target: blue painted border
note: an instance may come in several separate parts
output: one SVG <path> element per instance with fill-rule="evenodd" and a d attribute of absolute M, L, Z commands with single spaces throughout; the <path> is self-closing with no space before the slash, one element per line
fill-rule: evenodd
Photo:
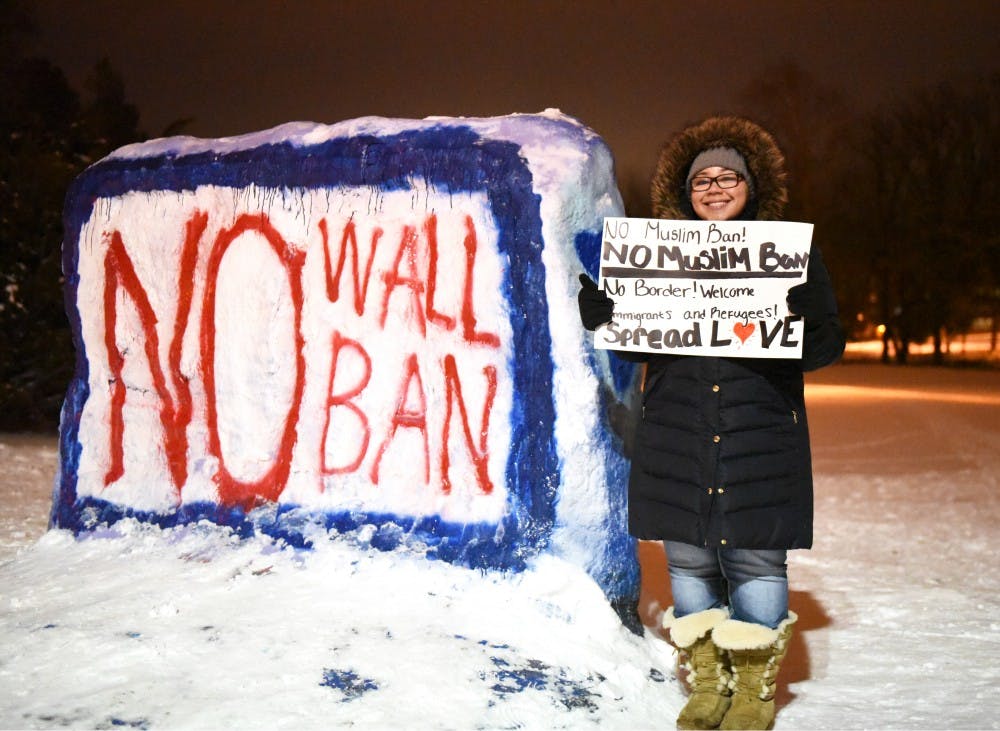
<path fill-rule="evenodd" d="M 602 574 L 594 577 L 609 596 L 637 601 L 640 582 L 639 563 L 622 558 L 636 556 L 636 539 L 629 535 L 623 519 L 627 512 L 627 486 L 630 470 L 630 459 L 625 453 L 625 446 L 620 436 L 615 435 L 610 423 L 610 410 L 635 405 L 628 402 L 635 397 L 639 370 L 636 364 L 610 355 L 610 351 L 601 351 L 601 356 L 591 345 L 586 350 L 588 366 L 597 376 L 599 382 L 604 382 L 597 358 L 604 358 L 610 371 L 613 389 L 602 390 L 599 394 L 603 430 L 596 436 L 605 455 L 605 480 L 609 488 L 609 520 L 621 515 L 621 525 L 608 526 L 607 556 L 600 562 Z M 602 230 L 578 232 L 574 239 L 574 249 L 587 274 L 596 282 L 599 277 L 600 254 L 602 243 Z"/>
<path fill-rule="evenodd" d="M 287 142 L 222 154 L 214 152 L 184 156 L 164 155 L 140 159 L 102 161 L 84 172 L 69 189 L 64 219 L 66 238 L 63 254 L 66 302 L 77 352 L 76 374 L 68 389 L 60 431 L 62 461 L 60 480 L 50 525 L 79 532 L 130 517 L 166 527 L 204 520 L 230 526 L 242 535 L 257 531 L 287 540 L 291 545 L 307 545 L 302 522 L 292 519 L 299 507 L 281 505 L 265 514 L 207 503 L 187 504 L 168 514 L 141 512 L 94 497 L 77 498 L 76 483 L 80 452 L 79 433 L 81 411 L 88 397 L 88 371 L 76 303 L 79 280 L 79 234 L 97 199 L 131 192 L 190 191 L 201 185 L 248 186 L 282 189 L 369 186 L 385 190 L 406 190 L 414 177 L 453 193 L 485 193 L 498 229 L 498 251 L 510 261 L 501 288 L 512 313 L 532 313 L 531 317 L 513 317 L 510 370 L 513 380 L 511 449 L 506 468 L 508 512 L 500 525 L 451 523 L 437 518 L 334 512 L 316 516 L 326 527 L 348 532 L 368 523 L 378 527 L 373 545 L 387 550 L 415 540 L 427 545 L 429 556 L 476 568 L 523 569 L 527 559 L 545 546 L 551 536 L 560 473 L 554 435 L 553 370 L 543 267 L 540 198 L 532 191 L 532 177 L 515 143 L 483 139 L 467 127 L 436 127 L 382 137 L 373 135 L 336 139 L 303 148 Z"/>

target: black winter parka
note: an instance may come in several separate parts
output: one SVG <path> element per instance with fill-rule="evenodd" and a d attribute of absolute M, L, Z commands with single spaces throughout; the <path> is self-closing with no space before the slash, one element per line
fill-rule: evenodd
<path fill-rule="evenodd" d="M 629 530 L 638 539 L 679 541 L 702 547 L 774 549 L 809 548 L 812 543 L 813 502 L 810 445 L 803 391 L 803 372 L 835 362 L 843 352 L 844 342 L 831 283 L 818 248 L 810 251 L 807 284 L 823 302 L 826 316 L 805 322 L 802 359 L 748 359 L 618 352 L 622 358 L 647 362 L 641 421 L 637 432 L 629 486 Z M 743 218 L 780 221 L 786 198 L 784 160 L 771 135 L 750 121 L 729 117 L 713 117 L 678 134 L 663 148 L 653 182 L 654 215 L 662 219 L 694 219 L 685 185 L 688 168 L 700 151 L 719 146 L 733 147 L 743 155 L 753 180 L 753 192 Z"/>

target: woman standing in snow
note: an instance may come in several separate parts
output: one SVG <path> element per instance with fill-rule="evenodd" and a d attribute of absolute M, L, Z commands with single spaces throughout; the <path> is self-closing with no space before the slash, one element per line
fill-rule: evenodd
<path fill-rule="evenodd" d="M 662 620 L 672 643 L 685 655 L 692 692 L 676 723 L 683 729 L 766 729 L 774 720 L 775 679 L 797 616 L 788 610 L 786 550 L 811 547 L 813 502 L 810 448 L 803 392 L 803 372 L 834 363 L 842 354 L 844 342 L 831 283 L 817 247 L 810 250 L 807 282 L 789 290 L 789 311 L 804 318 L 802 360 L 734 358 L 619 352 L 618 356 L 647 363 L 641 424 L 638 431 L 629 484 L 629 531 L 640 540 L 663 540 L 668 560 L 674 604 Z M 662 149 L 652 184 L 653 211 L 656 218 L 718 220 L 780 220 L 787 198 L 783 156 L 769 133 L 746 119 L 715 116 L 680 132 Z M 583 325 L 592 330 L 611 319 L 614 302 L 583 275 L 579 303 Z"/>

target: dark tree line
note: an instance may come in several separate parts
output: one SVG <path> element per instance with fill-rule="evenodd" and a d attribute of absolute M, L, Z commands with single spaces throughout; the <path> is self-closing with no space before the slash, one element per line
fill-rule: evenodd
<path fill-rule="evenodd" d="M 1000 308 L 1000 208 L 996 204 L 998 192 L 997 172 L 1000 161 L 1000 75 L 963 84 L 944 84 L 921 92 L 867 119 L 855 139 L 857 167 L 850 179 L 857 186 L 855 216 L 844 215 L 843 222 L 868 236 L 858 236 L 859 266 L 868 273 L 872 295 L 868 311 L 886 325 L 884 359 L 889 359 L 890 343 L 898 361 L 905 362 L 910 344 L 933 338 L 935 362 L 944 361 L 943 344 L 949 335 L 966 332 L 976 318 L 991 318 L 994 349 Z"/>
<path fill-rule="evenodd" d="M 886 325 L 884 358 L 906 363 L 909 345 L 933 337 L 939 361 L 948 336 L 966 331 L 975 318 L 992 318 L 994 343 L 1000 311 L 1000 196 L 1000 76 L 930 88 L 859 118 L 836 90 L 823 87 L 792 62 L 771 69 L 743 92 L 735 112 L 755 118 L 774 132 L 788 159 L 790 178 L 789 220 L 812 221 L 838 291 L 844 323 L 849 332 L 869 335 L 873 324 Z M 0 430 L 54 428 L 75 357 L 62 296 L 61 252 L 63 199 L 69 183 L 87 166 L 122 145 L 146 139 L 138 127 L 139 111 L 127 101 L 122 80 L 106 58 L 96 62 L 81 92 L 73 88 L 59 67 L 24 52 L 33 31 L 30 16 L 16 0 L 0 0 Z M 629 216 L 651 216 L 647 180 L 625 176 L 620 185 Z M 179 132 L 187 121 L 181 120 L 167 132 Z"/>
<path fill-rule="evenodd" d="M 44 59 L 24 53 L 33 32 L 30 15 L 16 1 L 0 0 L 0 429 L 51 429 L 58 421 L 58 414 L 73 367 L 74 355 L 62 295 L 61 250 L 63 201 L 69 183 L 88 165 L 119 146 L 142 139 L 137 109 L 126 100 L 122 81 L 106 58 L 97 62 L 88 77 L 82 94 L 71 87 L 63 71 Z"/>

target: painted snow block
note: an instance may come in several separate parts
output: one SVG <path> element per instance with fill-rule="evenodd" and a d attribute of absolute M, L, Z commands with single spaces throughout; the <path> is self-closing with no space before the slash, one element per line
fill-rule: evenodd
<path fill-rule="evenodd" d="M 471 567 L 522 570 L 539 551 L 553 552 L 586 569 L 612 600 L 636 598 L 639 572 L 625 522 L 626 456 L 611 419 L 633 396 L 634 372 L 593 349 L 579 323 L 575 299 L 579 271 L 595 271 L 603 217 L 623 215 L 610 153 L 597 134 L 552 109 L 544 113 L 483 119 L 392 120 L 369 117 L 328 126 L 298 122 L 242 137 L 213 140 L 166 138 L 123 148 L 85 171 L 69 190 L 65 212 L 64 273 L 78 359 L 60 423 L 61 463 L 50 523 L 82 532 L 131 516 L 167 527 L 205 519 L 232 527 L 242 534 L 263 531 L 303 547 L 322 535 L 342 534 L 384 550 L 403 549 Z"/>

